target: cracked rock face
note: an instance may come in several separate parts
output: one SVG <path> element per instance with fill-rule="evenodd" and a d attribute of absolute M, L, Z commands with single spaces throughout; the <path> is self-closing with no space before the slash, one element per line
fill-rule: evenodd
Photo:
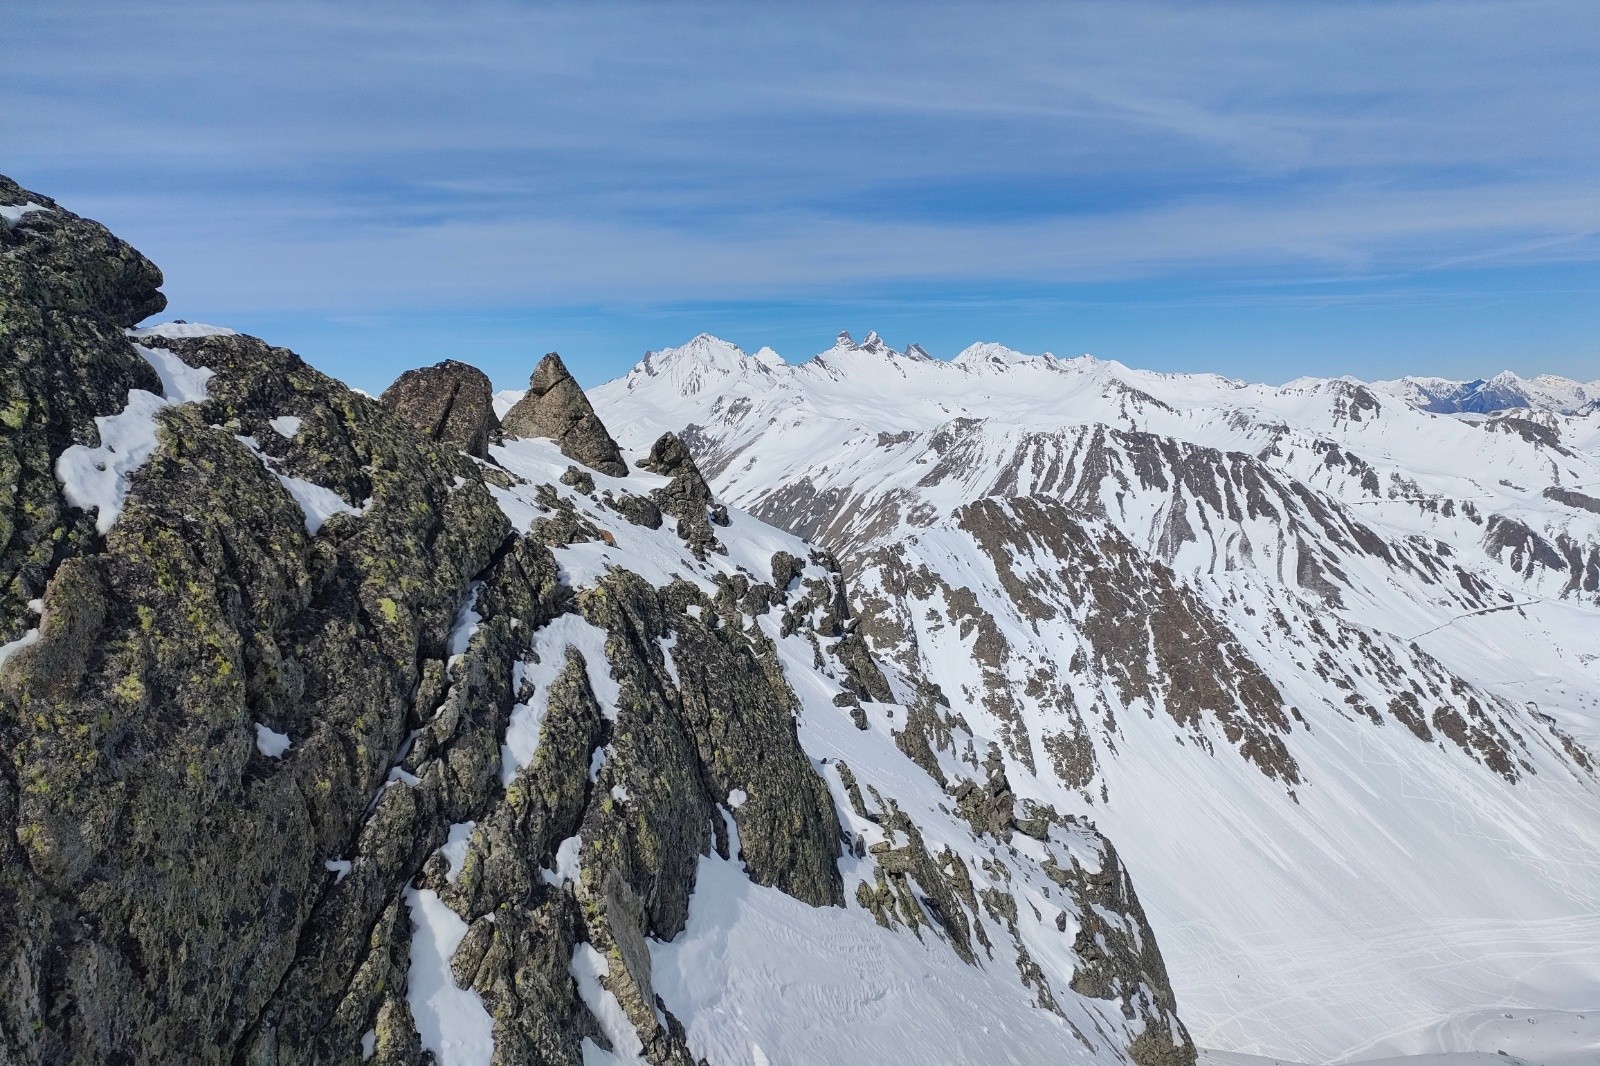
<path fill-rule="evenodd" d="M 494 412 L 492 386 L 486 374 L 471 365 L 453 360 L 446 360 L 432 366 L 406 371 L 382 395 L 379 402 L 432 440 L 482 458 L 487 458 L 489 444 L 499 440 L 500 424 Z"/>
<path fill-rule="evenodd" d="M 842 574 L 827 554 L 718 504 L 680 441 L 663 438 L 646 463 L 671 481 L 651 497 L 595 482 L 627 466 L 556 358 L 545 359 L 516 424 L 525 435 L 481 459 L 493 431 L 482 374 L 452 362 L 406 375 L 377 403 L 261 340 L 206 328 L 124 331 L 160 301 L 155 268 L 99 227 L 0 180 L 0 200 L 45 205 L 0 234 L 0 413 L 0 594 L 0 1062 L 22 1066 L 163 1063 L 428 1065 L 440 1061 L 465 1016 L 490 1062 L 582 1064 L 598 1050 L 637 1051 L 656 1066 L 721 1060 L 703 1042 L 732 1021 L 679 994 L 662 953 L 709 924 L 724 939 L 773 899 L 801 910 L 787 936 L 853 929 L 841 966 L 863 953 L 859 936 L 931 938 L 936 962 L 966 980 L 996 968 L 994 1008 L 1050 1017 L 1040 1055 L 1070 1039 L 1104 1063 L 1189 1064 L 1194 1058 L 1148 925 L 1108 843 L 1089 827 L 1032 807 L 1019 811 L 993 755 L 981 762 L 960 702 L 876 662 L 855 627 Z M 141 411 L 149 432 L 111 520 L 68 503 L 59 460 L 68 449 L 102 444 L 95 419 Z M 707 870 L 733 871 L 752 909 L 699 894 Z M 758 1007 L 783 1017 L 809 1006 L 773 987 Z M 988 1016 L 957 1035 L 981 1058 L 987 1051 Z M 760 961 L 781 967 L 806 954 L 785 949 Z M 817 1015 L 806 1031 L 826 1035 L 839 1027 Z"/>
<path fill-rule="evenodd" d="M 619 448 L 594 411 L 587 398 L 556 353 L 549 353 L 540 362 L 531 377 L 528 391 L 507 414 L 503 422 L 503 431 L 510 437 L 547 437 L 556 441 L 563 454 L 600 472 L 618 477 L 625 476 L 628 470 Z"/>

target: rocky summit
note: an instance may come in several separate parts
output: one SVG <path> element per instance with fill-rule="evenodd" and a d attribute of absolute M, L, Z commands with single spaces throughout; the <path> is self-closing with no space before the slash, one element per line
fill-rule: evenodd
<path fill-rule="evenodd" d="M 456 361 L 406 373 L 376 402 L 266 341 L 195 323 L 139 324 L 164 306 L 159 270 L 105 228 L 0 178 L 0 1061 L 10 1064 L 423 1064 L 1050 1061 L 1186 1066 L 1197 1056 L 1129 865 L 1087 817 L 1017 787 L 1013 733 L 982 732 L 984 692 L 943 685 L 912 656 L 884 656 L 835 556 L 715 499 L 691 434 L 659 436 L 630 465 L 556 355 L 539 362 L 529 391 L 497 425 L 483 374 Z M 1283 723 L 1254 710 L 1238 719 L 1284 788 L 1301 780 L 1274 743 Z M 1022 537 L 998 514 L 973 515 L 975 537 Z M 1107 531 L 1094 543 L 1112 566 L 1138 566 Z M 1484 758 L 1517 741 L 1470 732 L 1466 744 Z M 1226 691 L 1270 704 L 1269 681 L 1247 678 Z"/>

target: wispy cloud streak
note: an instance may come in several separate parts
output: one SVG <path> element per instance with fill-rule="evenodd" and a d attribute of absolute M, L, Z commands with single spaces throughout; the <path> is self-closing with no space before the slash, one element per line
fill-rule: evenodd
<path fill-rule="evenodd" d="M 1401 3 L 746 4 L 348 3 L 281 0 L 250 4 L 134 1 L 21 7 L 9 14 L 0 100 L 5 169 L 112 221 L 165 263 L 174 284 L 201 305 L 245 313 L 555 306 L 583 300 L 757 300 L 846 291 L 853 298 L 922 281 L 971 287 L 1145 281 L 1157 289 L 1170 279 L 1396 275 L 1600 261 L 1599 9 L 1586 0 Z"/>

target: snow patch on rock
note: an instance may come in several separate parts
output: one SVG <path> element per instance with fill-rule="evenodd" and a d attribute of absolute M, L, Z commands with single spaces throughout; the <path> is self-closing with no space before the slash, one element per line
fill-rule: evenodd
<path fill-rule="evenodd" d="M 0 220 L 8 229 L 13 227 L 26 215 L 37 212 L 46 212 L 50 209 L 42 205 L 30 201 L 20 205 L 0 205 Z"/>
<path fill-rule="evenodd" d="M 163 384 L 164 395 L 159 396 L 142 389 L 130 389 L 127 404 L 120 413 L 95 418 L 100 440 L 98 446 L 74 445 L 66 449 L 57 460 L 56 473 L 68 502 L 77 508 L 97 511 L 96 528 L 102 535 L 108 533 L 123 509 L 133 476 L 144 465 L 158 445 L 156 416 L 164 407 L 205 400 L 207 382 L 215 373 L 207 368 L 191 367 L 166 350 L 134 345 L 137 352 L 155 369 Z"/>
<path fill-rule="evenodd" d="M 477 993 L 457 987 L 449 965 L 469 926 L 432 891 L 411 887 L 405 893 L 413 926 L 410 966 L 407 977 L 407 1000 L 424 1047 L 433 1053 L 440 1066 L 489 1066 L 494 1050 L 492 1018 Z"/>
<path fill-rule="evenodd" d="M 291 740 L 287 735 L 276 731 L 261 723 L 256 723 L 254 727 L 256 749 L 264 756 L 274 759 L 281 759 L 291 746 Z"/>
<path fill-rule="evenodd" d="M 303 421 L 297 416 L 280 416 L 270 420 L 269 425 L 275 432 L 286 439 L 293 439 L 300 429 Z"/>
<path fill-rule="evenodd" d="M 454 884 L 462 872 L 473 832 L 476 828 L 476 821 L 469 821 L 452 824 L 449 829 L 447 841 L 439 850 L 449 864 L 445 877 L 448 883 Z"/>
<path fill-rule="evenodd" d="M 227 328 L 203 323 L 183 322 L 175 321 L 127 330 L 128 335 L 135 338 L 156 337 L 168 339 L 189 339 L 222 336 L 238 336 L 237 331 Z"/>
<path fill-rule="evenodd" d="M 236 439 L 251 450 L 298 504 L 305 518 L 305 527 L 309 535 L 315 536 L 328 519 L 339 514 L 363 515 L 371 500 L 358 507 L 350 504 L 335 491 L 307 480 L 282 473 L 277 467 L 276 460 L 264 452 L 255 438 L 247 435 L 236 435 Z"/>

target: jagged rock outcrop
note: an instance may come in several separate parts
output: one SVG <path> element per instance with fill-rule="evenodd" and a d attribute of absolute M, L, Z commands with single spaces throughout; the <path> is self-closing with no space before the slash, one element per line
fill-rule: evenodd
<path fill-rule="evenodd" d="M 1082 906 L 1074 949 L 1085 962 L 1073 977 L 1072 990 L 1101 999 L 1120 1000 L 1125 1010 L 1151 1019 L 1129 1050 L 1137 1066 L 1181 1066 L 1195 1060 L 1193 1043 L 1176 1014 L 1176 999 L 1150 925 L 1115 848 L 1108 842 L 1102 851 L 1098 868 L 1090 869 L 1074 859 L 1069 869 L 1051 868 L 1052 878 L 1073 889 Z"/>
<path fill-rule="evenodd" d="M 1009 950 L 1056 1038 L 1080 1040 L 1103 1061 L 1121 1063 L 1150 1039 L 1183 1064 L 1194 1059 L 1167 999 L 1139 1000 L 1131 986 L 1166 987 L 1151 938 L 1095 940 L 1117 980 L 1075 996 L 1070 973 L 1032 961 L 1038 935 L 1069 961 L 1083 923 L 1137 913 L 1130 888 L 1052 903 L 1064 917 L 1035 931 L 1018 920 L 1022 887 L 1043 901 L 1065 890 L 1008 845 L 1004 775 L 988 775 L 982 817 L 949 814 L 973 789 L 972 737 L 953 710 L 928 727 L 918 762 L 895 747 L 896 687 L 855 633 L 842 576 L 829 556 L 718 505 L 679 441 L 661 441 L 649 465 L 672 480 L 652 497 L 607 488 L 560 456 L 594 465 L 594 428 L 496 449 L 506 467 L 468 457 L 486 424 L 429 383 L 477 390 L 470 368 L 434 368 L 384 404 L 350 391 L 283 348 L 206 326 L 124 331 L 159 300 L 154 269 L 100 227 L 49 206 L 0 233 L 0 339 L 7 347 L 3 466 L 5 596 L 0 598 L 0 1061 L 27 1066 L 188 1062 L 291 1066 L 338 1062 L 423 1066 L 465 1046 L 492 1063 L 583 1063 L 598 1048 L 684 1066 L 704 1060 L 705 1018 L 658 969 L 663 950 L 709 920 L 736 928 L 748 909 L 698 894 L 707 871 L 734 871 L 754 908 L 799 907 L 794 936 L 886 927 L 944 939 L 950 967 L 989 962 Z M 1101 855 L 1098 835 L 1045 826 L 1036 839 L 1048 855 Z M 1031 1013 L 1000 985 L 990 1006 Z M 856 772 L 828 753 L 848 746 Z M 805 960 L 787 949 L 761 965 Z M 797 1010 L 771 990 L 774 1012 Z"/>
<path fill-rule="evenodd" d="M 423 433 L 428 439 L 457 448 L 479 458 L 487 458 L 489 445 L 499 440 L 500 424 L 494 412 L 492 384 L 486 374 L 471 365 L 454 360 L 445 360 L 432 366 L 405 371 L 380 397 L 380 403 Z"/>
<path fill-rule="evenodd" d="M 704 558 L 707 551 L 722 551 L 711 524 L 727 525 L 726 509 L 716 502 L 708 485 L 687 448 L 676 434 L 667 433 L 655 442 L 647 458 L 639 463 L 640 468 L 672 479 L 669 484 L 653 491 L 650 496 L 663 513 L 677 519 L 677 532 L 699 558 Z"/>
<path fill-rule="evenodd" d="M 3 1059 L 15 1062 L 197 1061 L 223 1061 L 254 1040 L 263 1014 L 295 964 L 299 940 L 333 880 L 323 861 L 346 850 L 420 711 L 415 697 L 444 645 L 465 586 L 496 557 L 508 527 L 480 480 L 456 482 L 471 466 L 286 352 L 244 337 L 144 342 L 214 370 L 204 403 L 167 408 L 157 418 L 155 450 L 133 477 L 121 514 L 100 542 L 85 537 L 49 579 L 37 641 L 11 655 L 0 678 L 0 735 L 6 754 L 5 840 L 17 842 L 3 873 L 16 918 L 3 932 Z M 403 840 L 365 902 L 372 921 L 424 855 L 434 826 L 400 825 Z M 295 492 L 313 486 L 347 505 L 312 534 Z M 345 967 L 373 922 L 355 914 L 341 937 L 324 941 Z M 302 420 L 291 441 L 267 426 L 284 415 Z M 127 338 L 107 339 L 140 360 Z M 272 736 L 289 746 L 273 756 Z"/>
<path fill-rule="evenodd" d="M 502 423 L 503 432 L 510 437 L 545 437 L 555 440 L 564 455 L 603 473 L 619 477 L 627 475 L 627 466 L 617 445 L 604 425 L 595 414 L 589 401 L 558 355 L 552 351 L 541 360 L 531 377 L 527 392 L 507 413 Z"/>

